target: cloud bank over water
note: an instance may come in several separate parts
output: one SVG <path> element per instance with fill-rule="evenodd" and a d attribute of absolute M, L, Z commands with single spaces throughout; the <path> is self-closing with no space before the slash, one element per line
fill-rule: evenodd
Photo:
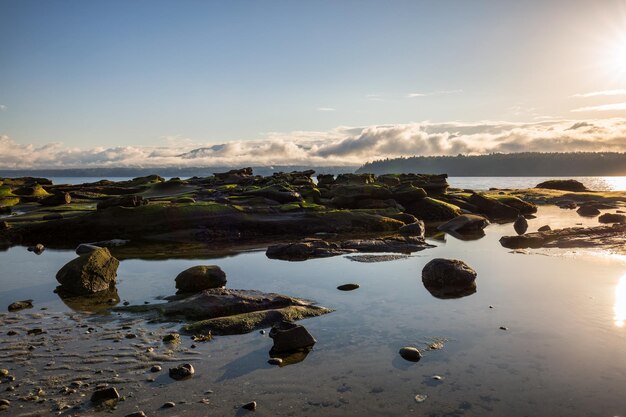
<path fill-rule="evenodd" d="M 262 140 L 232 141 L 216 144 L 204 144 L 188 139 L 166 138 L 167 146 L 154 147 L 128 146 L 119 147 L 71 148 L 57 142 L 44 145 L 23 144 L 5 135 L 0 135 L 0 169 L 25 169 L 115 167 L 179 167 L 269 165 L 358 165 L 376 159 L 420 155 L 444 155 L 525 152 L 626 151 L 626 119 L 601 119 L 581 121 L 563 120 L 534 123 L 485 122 L 475 123 L 433 123 L 429 122 L 359 127 L 339 127 L 329 131 L 319 132 L 268 133 Z"/>

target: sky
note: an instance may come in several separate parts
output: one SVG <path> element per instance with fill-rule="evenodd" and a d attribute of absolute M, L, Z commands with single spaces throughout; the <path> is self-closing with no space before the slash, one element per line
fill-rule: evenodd
<path fill-rule="evenodd" d="M 144 0 L 122 1 L 0 0 L 0 168 L 46 168 L 50 167 L 278 164 L 358 164 L 383 157 L 469 153 L 535 151 L 626 151 L 626 1 L 602 0 L 510 1 L 506 0 L 472 1 L 202 1 Z"/>

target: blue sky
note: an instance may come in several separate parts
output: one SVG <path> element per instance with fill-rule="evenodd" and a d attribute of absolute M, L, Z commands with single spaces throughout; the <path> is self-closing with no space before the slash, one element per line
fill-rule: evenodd
<path fill-rule="evenodd" d="M 626 3 L 622 1 L 307 1 L 60 1 L 0 0 L 0 134 L 5 144 L 24 147 L 63 146 L 67 148 L 166 147 L 173 144 L 194 146 L 295 137 L 335 138 L 346 126 L 359 127 L 432 123 L 494 121 L 528 123 L 560 119 L 575 120 L 622 117 L 626 111 Z"/>

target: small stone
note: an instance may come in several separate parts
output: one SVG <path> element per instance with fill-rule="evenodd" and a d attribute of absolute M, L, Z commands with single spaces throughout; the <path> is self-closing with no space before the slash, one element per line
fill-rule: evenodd
<path fill-rule="evenodd" d="M 0 369 L 0 378 L 1 378 L 5 377 L 9 375 L 9 370 L 7 369 Z"/>
<path fill-rule="evenodd" d="M 254 411 L 256 410 L 257 406 L 256 400 L 251 402 L 247 403 L 242 406 L 242 408 L 247 410 Z"/>
<path fill-rule="evenodd" d="M 43 329 L 39 328 L 33 328 L 35 329 L 28 330 L 27 333 L 29 335 L 39 335 L 43 333 L 44 333 Z"/>
<path fill-rule="evenodd" d="M 28 350 L 31 351 L 35 350 L 36 349 L 35 346 L 30 345 L 29 347 L 28 345 Z"/>
<path fill-rule="evenodd" d="M 261 330 L 258 332 L 262 335 L 265 335 L 266 333 L 266 331 L 265 330 Z"/>
<path fill-rule="evenodd" d="M 162 408 L 172 408 L 176 406 L 177 405 L 173 402 L 167 402 L 162 405 Z"/>
<path fill-rule="evenodd" d="M 127 334 L 125 336 L 126 339 L 133 339 L 137 337 L 135 334 L 131 333 Z"/>
<path fill-rule="evenodd" d="M 8 306 L 8 311 L 11 312 L 19 311 L 20 310 L 29 308 L 33 308 L 33 301 L 34 300 L 30 299 L 28 300 L 16 301 Z"/>
<path fill-rule="evenodd" d="M 146 350 L 147 353 L 150 353 L 154 351 L 154 348 L 150 347 L 149 346 Z"/>
<path fill-rule="evenodd" d="M 414 396 L 416 403 L 421 403 L 425 401 L 427 399 L 427 395 L 418 394 Z"/>
<path fill-rule="evenodd" d="M 16 380 L 16 377 L 12 375 L 10 375 L 6 377 L 8 381 L 12 382 Z"/>
<path fill-rule="evenodd" d="M 7 332 L 7 335 L 10 336 L 14 336 L 18 334 L 16 331 L 12 330 L 11 330 Z"/>
<path fill-rule="evenodd" d="M 495 307 L 493 305 L 489 305 L 489 308 L 492 309 Z"/>
<path fill-rule="evenodd" d="M 151 367 L 150 371 L 154 373 L 159 372 L 161 372 L 162 368 L 160 365 L 155 365 Z"/>
<path fill-rule="evenodd" d="M 5 399 L 0 399 L 0 407 L 6 408 L 10 407 L 11 404 L 10 401 L 9 401 Z"/>
<path fill-rule="evenodd" d="M 103 403 L 107 401 L 115 401 L 120 399 L 120 395 L 116 389 L 112 387 L 108 387 L 110 388 L 105 388 L 97 390 L 92 394 L 91 398 L 91 402 L 95 404 L 99 404 Z"/>
<path fill-rule="evenodd" d="M 421 353 L 417 348 L 413 347 L 404 347 L 400 349 L 399 353 L 402 358 L 406 360 L 414 362 L 418 362 L 422 357 Z"/>
<path fill-rule="evenodd" d="M 359 288 L 359 285 L 354 283 L 350 283 L 348 284 L 344 284 L 337 287 L 338 290 L 345 291 L 351 291 Z"/>
<path fill-rule="evenodd" d="M 123 305 L 126 306 L 130 305 L 130 302 L 126 301 L 125 302 L 124 300 Z"/>
<path fill-rule="evenodd" d="M 195 349 L 197 346 L 194 344 L 193 343 L 190 347 L 191 349 Z"/>
<path fill-rule="evenodd" d="M 508 330 L 508 328 L 504 326 L 500 326 L 499 328 L 500 330 L 504 330 L 504 331 Z"/>
<path fill-rule="evenodd" d="M 444 379 L 442 376 L 438 375 L 433 375 L 432 378 L 434 380 L 440 381 Z"/>
<path fill-rule="evenodd" d="M 189 378 L 195 373 L 195 370 L 191 364 L 185 364 L 177 366 L 176 368 L 169 368 L 169 376 L 173 379 L 177 380 L 181 380 Z"/>
<path fill-rule="evenodd" d="M 11 392 L 11 391 L 15 391 L 16 387 L 15 389 L 15 386 L 8 386 L 6 389 L 6 391 Z"/>
<path fill-rule="evenodd" d="M 166 343 L 180 343 L 181 339 L 180 335 L 177 333 L 171 333 L 169 334 L 164 336 L 162 340 Z"/>
<path fill-rule="evenodd" d="M 549 225 L 545 225 L 538 228 L 539 233 L 540 232 L 548 231 L 552 230 L 550 226 Z"/>
<path fill-rule="evenodd" d="M 283 363 L 283 359 L 275 357 L 274 358 L 270 358 L 268 361 L 269 364 L 274 365 L 281 365 Z"/>
<path fill-rule="evenodd" d="M 126 415 L 125 417 L 147 417 L 143 410 Z"/>

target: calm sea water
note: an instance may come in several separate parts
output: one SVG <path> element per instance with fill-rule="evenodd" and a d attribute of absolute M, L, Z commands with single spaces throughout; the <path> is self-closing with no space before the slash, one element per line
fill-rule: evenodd
<path fill-rule="evenodd" d="M 466 188 L 478 190 L 486 190 L 492 187 L 501 188 L 531 188 L 544 181 L 551 179 L 575 179 L 586 185 L 589 189 L 601 191 L 607 191 L 612 190 L 621 191 L 626 190 L 626 177 L 614 176 L 616 177 L 450 177 L 448 181 L 452 187 L 459 188 Z M 54 184 L 77 184 L 100 181 L 102 178 L 97 177 L 50 177 Z M 110 177 L 106 179 L 114 181 L 121 181 L 133 179 L 130 177 Z"/>
<path fill-rule="evenodd" d="M 158 302 L 158 297 L 175 293 L 174 277 L 182 270 L 197 264 L 218 264 L 228 275 L 228 287 L 277 292 L 310 299 L 337 310 L 331 314 L 302 321 L 318 342 L 303 362 L 281 368 L 266 365 L 272 340 L 256 332 L 240 336 L 219 337 L 197 349 L 202 359 L 193 363 L 198 373 L 185 389 L 190 392 L 212 390 L 211 415 L 240 415 L 233 406 L 253 397 L 260 405 L 257 415 L 294 416 L 626 416 L 626 258 L 619 256 L 578 251 L 540 251 L 529 254 L 515 254 L 499 245 L 500 236 L 514 233 L 511 225 L 489 225 L 484 238 L 466 243 L 451 237 L 430 241 L 436 246 L 405 259 L 373 264 L 352 262 L 346 256 L 293 263 L 267 259 L 262 250 L 214 259 L 122 260 L 118 272 L 119 297 L 132 303 Z M 49 312 L 71 311 L 54 293 L 56 271 L 76 255 L 71 251 L 46 250 L 40 257 L 19 246 L 0 253 L 0 307 L 18 299 L 33 298 L 36 308 L 47 307 Z M 461 258 L 478 271 L 477 292 L 464 298 L 443 300 L 432 296 L 421 283 L 421 269 L 434 257 Z M 541 206 L 537 218 L 529 221 L 531 232 L 545 224 L 555 227 L 597 224 L 597 219 L 581 218 L 573 211 Z M 137 383 L 135 396 L 157 410 L 164 399 L 181 398 L 180 383 L 160 385 L 158 390 Z M 444 349 L 425 352 L 422 361 L 410 364 L 399 357 L 398 348 L 408 345 L 424 348 L 438 338 L 446 341 Z M 362 287 L 352 292 L 338 292 L 335 286 L 354 281 Z M 413 397 L 418 394 L 428 396 L 425 402 L 417 403 Z M 121 405 L 131 407 L 133 399 Z"/>

